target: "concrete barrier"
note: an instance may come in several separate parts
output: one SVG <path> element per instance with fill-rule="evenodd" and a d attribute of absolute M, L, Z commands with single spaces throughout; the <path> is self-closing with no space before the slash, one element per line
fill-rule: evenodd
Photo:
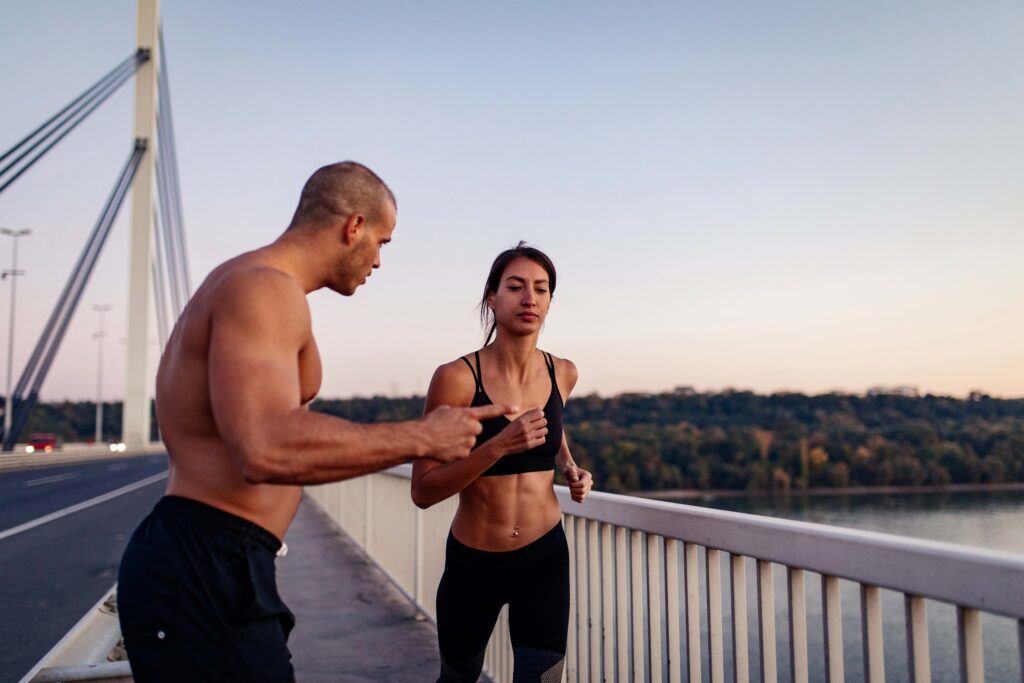
<path fill-rule="evenodd" d="M 93 462 L 137 456 L 158 454 L 167 452 L 161 442 L 155 442 L 142 448 L 112 453 L 108 445 L 72 445 L 50 453 L 25 453 L 23 447 L 20 451 L 16 448 L 12 453 L 0 452 L 0 472 L 51 467 L 63 465 Z"/>
<path fill-rule="evenodd" d="M 119 661 L 92 665 L 48 668 L 42 671 L 33 679 L 31 683 L 69 683 L 73 681 L 88 681 L 92 683 L 128 683 L 133 681 L 130 665 L 127 661 Z"/>
<path fill-rule="evenodd" d="M 132 680 L 130 668 L 127 661 L 108 661 L 118 644 L 121 636 L 117 612 L 115 584 L 43 658 L 21 679 L 20 683 L 41 683 L 59 681 L 115 681 L 122 683 Z"/>

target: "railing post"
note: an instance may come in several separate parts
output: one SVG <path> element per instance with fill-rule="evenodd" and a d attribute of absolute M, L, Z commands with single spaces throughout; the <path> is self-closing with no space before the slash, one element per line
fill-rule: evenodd
<path fill-rule="evenodd" d="M 884 683 L 884 653 L 883 626 L 881 608 L 881 589 L 876 586 L 861 584 L 862 637 L 865 683 Z"/>
<path fill-rule="evenodd" d="M 824 631 L 824 646 L 826 683 L 844 683 L 845 679 L 844 668 L 844 658 L 840 582 L 839 578 L 822 574 L 822 596 Z"/>
<path fill-rule="evenodd" d="M 929 637 L 927 617 L 927 607 L 925 599 L 919 596 L 905 595 L 904 597 L 910 683 L 931 683 L 929 647 Z"/>
<path fill-rule="evenodd" d="M 957 606 L 957 613 L 960 668 L 961 683 L 984 683 L 984 669 L 982 639 L 981 616 L 979 610 Z"/>
<path fill-rule="evenodd" d="M 415 529 L 415 545 L 413 575 L 414 573 L 414 600 L 416 608 L 415 618 L 418 622 L 426 619 L 424 601 L 425 592 L 423 567 L 424 561 L 423 537 L 424 533 L 424 511 L 418 507 L 414 507 Z"/>
<path fill-rule="evenodd" d="M 680 606 L 679 573 L 679 540 L 669 538 L 665 541 L 666 595 L 666 608 L 668 640 L 669 683 L 681 683 L 682 678 L 681 669 L 682 650 L 680 628 Z"/>
<path fill-rule="evenodd" d="M 724 646 L 721 579 L 721 551 L 711 548 L 705 548 L 706 580 L 707 626 L 710 678 L 710 683 L 724 683 Z"/>
<path fill-rule="evenodd" d="M 601 526 L 601 570 L 602 600 L 603 672 L 603 680 L 609 682 L 615 680 L 615 651 L 613 647 L 614 639 L 614 578 L 615 574 L 612 564 L 612 525 L 604 522 Z"/>
<path fill-rule="evenodd" d="M 364 525 L 364 544 L 363 548 L 367 558 L 371 558 L 371 538 L 372 524 L 371 520 L 372 510 L 372 480 L 375 475 L 370 475 L 362 477 L 365 484 L 365 489 L 364 502 L 365 506 Z"/>
<path fill-rule="evenodd" d="M 616 548 L 615 555 L 616 577 L 616 639 L 617 680 L 623 682 L 628 681 L 629 669 L 629 625 L 630 605 L 629 598 L 630 594 L 627 573 L 629 559 L 627 552 L 627 529 L 618 526 L 615 531 L 615 538 Z"/>
<path fill-rule="evenodd" d="M 587 583 L 587 541 L 586 528 L 588 520 L 577 518 L 574 531 L 576 538 L 575 552 L 576 558 L 576 579 L 579 584 L 576 592 L 577 602 L 576 612 L 578 625 L 577 654 L 577 666 L 579 681 L 590 681 L 589 656 L 589 617 L 590 609 Z"/>
<path fill-rule="evenodd" d="M 1022 619 L 1017 621 L 1018 645 L 1018 653 L 1020 661 L 1021 682 L 1024 683 L 1024 619 Z"/>
<path fill-rule="evenodd" d="M 689 683 L 701 683 L 700 631 L 699 586 L 697 548 L 696 544 L 684 543 L 684 578 L 686 589 L 686 604 L 685 608 L 686 618 L 688 671 Z"/>
<path fill-rule="evenodd" d="M 323 491 L 322 498 L 324 507 L 336 522 L 349 536 L 353 536 L 353 531 L 351 527 L 351 522 L 346 512 L 343 493 L 345 484 L 342 482 L 335 482 L 331 484 L 322 484 L 318 487 Z M 327 495 L 329 490 L 330 496 Z"/>
<path fill-rule="evenodd" d="M 577 615 L 579 598 L 576 584 L 577 574 L 577 566 L 575 548 L 575 530 L 576 518 L 571 515 L 564 515 L 564 521 L 565 531 L 568 543 L 570 570 L 569 574 L 570 598 L 569 631 L 567 635 L 566 672 L 566 680 L 573 683 L 579 680 L 578 676 L 577 653 L 578 623 Z"/>
<path fill-rule="evenodd" d="M 806 600 L 804 572 L 801 568 L 787 567 L 787 580 L 791 677 L 792 683 L 808 683 Z"/>
<path fill-rule="evenodd" d="M 662 681 L 663 645 L 661 623 L 661 609 L 663 605 L 661 598 L 661 590 L 659 552 L 661 537 L 655 534 L 647 534 L 647 543 L 648 610 L 649 650 L 649 662 L 652 681 L 658 682 Z"/>
<path fill-rule="evenodd" d="M 730 560 L 731 598 L 733 639 L 733 683 L 749 683 L 748 625 L 745 568 L 745 559 L 743 555 L 731 554 Z"/>
<path fill-rule="evenodd" d="M 632 640 L 633 652 L 632 681 L 643 681 L 645 676 L 643 608 L 642 600 L 636 596 L 643 596 L 643 575 L 641 547 L 642 535 L 639 530 L 632 530 L 630 542 L 631 568 L 631 584 L 630 599 L 632 606 Z"/>
<path fill-rule="evenodd" d="M 600 613 L 601 605 L 600 567 L 599 550 L 599 522 L 587 520 L 588 576 L 588 618 L 591 680 L 599 680 L 602 658 Z"/>
<path fill-rule="evenodd" d="M 758 614 L 760 638 L 761 683 L 777 683 L 777 666 L 773 572 L 772 562 L 768 561 L 757 559 Z"/>

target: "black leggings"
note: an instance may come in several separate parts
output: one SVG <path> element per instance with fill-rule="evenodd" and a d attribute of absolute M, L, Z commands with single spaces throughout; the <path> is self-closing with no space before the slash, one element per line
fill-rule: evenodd
<path fill-rule="evenodd" d="M 486 647 L 502 606 L 509 604 L 509 627 L 514 656 L 514 682 L 537 682 L 560 681 L 566 647 L 569 607 L 569 562 L 567 541 L 562 526 L 558 525 L 528 546 L 512 551 L 494 552 L 475 549 L 461 543 L 450 533 L 447 541 L 445 569 L 437 592 L 437 621 L 441 661 L 440 683 L 475 683 L 482 670 Z"/>

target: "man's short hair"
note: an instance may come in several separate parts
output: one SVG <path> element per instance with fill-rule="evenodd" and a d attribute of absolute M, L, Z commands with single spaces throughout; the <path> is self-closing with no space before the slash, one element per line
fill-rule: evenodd
<path fill-rule="evenodd" d="M 307 224 L 321 224 L 327 221 L 343 221 L 360 212 L 371 222 L 379 219 L 388 201 L 397 209 L 397 204 L 391 189 L 371 170 L 358 162 L 344 161 L 322 167 L 312 174 L 303 187 L 298 205 L 289 228 Z"/>

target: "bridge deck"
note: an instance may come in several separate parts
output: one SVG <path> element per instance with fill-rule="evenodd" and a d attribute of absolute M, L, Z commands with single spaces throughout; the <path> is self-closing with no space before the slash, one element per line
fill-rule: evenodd
<path fill-rule="evenodd" d="M 358 547 L 342 534 L 308 500 L 304 500 L 286 538 L 289 548 L 288 555 L 277 560 L 278 585 L 282 596 L 296 616 L 297 623 L 289 641 L 297 680 L 309 683 L 347 681 L 354 683 L 388 681 L 398 683 L 434 680 L 439 668 L 435 629 L 428 621 L 415 621 L 413 607 L 376 566 L 367 562 Z"/>

